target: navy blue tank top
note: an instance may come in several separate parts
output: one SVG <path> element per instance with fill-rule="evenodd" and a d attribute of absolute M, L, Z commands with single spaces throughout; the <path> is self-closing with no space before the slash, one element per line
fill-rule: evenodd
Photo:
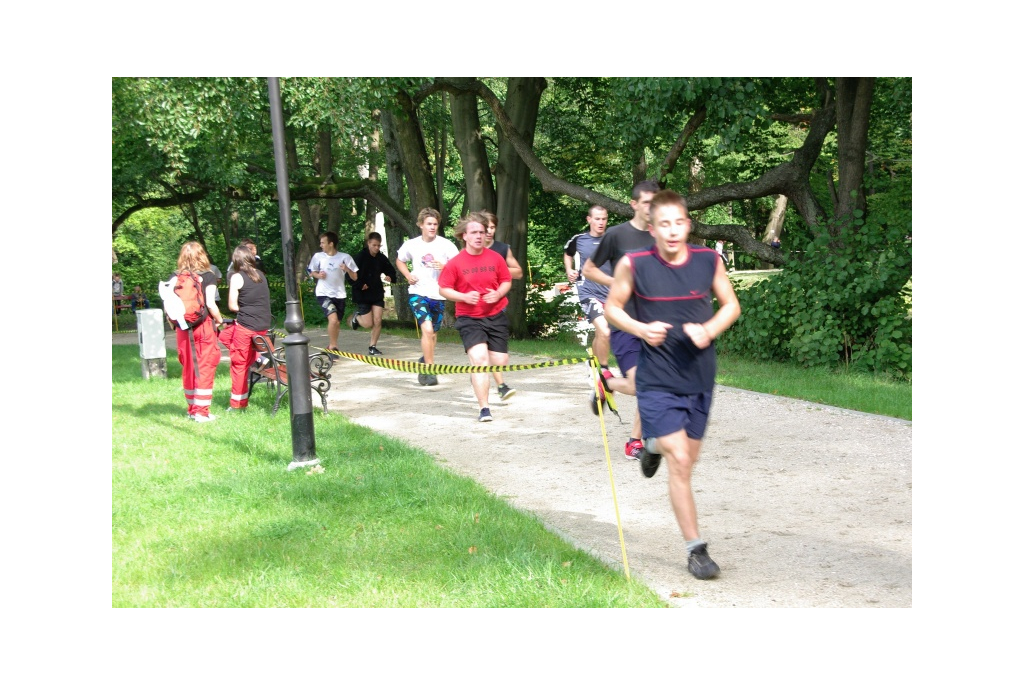
<path fill-rule="evenodd" d="M 687 243 L 687 260 L 679 265 L 668 264 L 658 254 L 656 248 L 630 254 L 634 286 L 633 300 L 639 321 L 646 323 L 661 321 L 671 325 L 664 343 L 655 347 L 643 342 L 637 368 L 636 385 L 639 390 L 668 392 L 681 395 L 705 392 L 713 389 L 716 370 L 716 355 L 713 343 L 703 350 L 696 347 L 682 329 L 684 323 L 703 323 L 712 318 L 714 311 L 711 302 L 713 281 L 719 258 L 715 250 Z"/>

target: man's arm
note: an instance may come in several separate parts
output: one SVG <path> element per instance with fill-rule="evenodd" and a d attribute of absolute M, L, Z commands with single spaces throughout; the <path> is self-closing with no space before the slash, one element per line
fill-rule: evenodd
<path fill-rule="evenodd" d="M 395 264 L 399 273 L 411 284 L 416 284 L 419 279 L 413 274 L 409 270 L 405 261 L 400 256 L 396 260 Z"/>
<path fill-rule="evenodd" d="M 563 262 L 566 275 L 570 283 L 575 282 L 579 276 L 579 272 L 576 271 L 573 257 L 563 252 Z"/>
<path fill-rule="evenodd" d="M 741 312 L 740 304 L 729 279 L 723 263 L 720 259 L 716 259 L 716 269 L 712 285 L 712 289 L 719 303 L 719 308 L 711 318 L 702 324 L 688 323 L 683 325 L 683 329 L 698 348 L 704 349 L 716 338 L 737 320 Z"/>
<path fill-rule="evenodd" d="M 512 279 L 521 279 L 523 276 L 523 270 L 518 262 L 513 255 L 510 247 L 507 254 L 506 263 Z"/>
<path fill-rule="evenodd" d="M 586 279 L 605 286 L 612 286 L 615 279 L 600 270 L 589 257 L 581 269 L 582 274 Z M 618 267 L 614 272 L 618 273 Z M 623 260 L 619 260 L 621 265 Z"/>
<path fill-rule="evenodd" d="M 631 334 L 647 342 L 653 346 L 661 345 L 666 338 L 667 332 L 672 326 L 666 323 L 658 321 L 649 323 L 642 323 L 629 316 L 624 309 L 625 305 L 632 296 L 634 284 L 630 259 L 628 253 L 620 260 L 615 269 L 613 281 L 604 308 L 605 319 L 619 329 Z"/>

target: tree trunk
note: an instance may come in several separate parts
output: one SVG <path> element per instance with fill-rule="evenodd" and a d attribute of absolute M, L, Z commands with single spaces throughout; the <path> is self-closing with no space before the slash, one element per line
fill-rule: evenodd
<path fill-rule="evenodd" d="M 869 123 L 874 86 L 874 78 L 836 78 L 836 116 L 839 172 L 838 203 L 836 210 L 836 220 L 831 230 L 835 236 L 840 227 L 852 220 L 854 210 L 866 210 L 866 199 L 863 186 Z"/>
<path fill-rule="evenodd" d="M 464 205 L 466 212 L 485 210 L 495 211 L 497 205 L 493 180 L 485 147 L 481 134 L 476 94 L 467 92 L 458 92 L 452 95 L 452 116 L 455 145 L 459 154 L 463 169 L 466 188 L 466 199 Z"/>
<path fill-rule="evenodd" d="M 495 238 L 509 244 L 514 256 L 527 272 L 522 279 L 513 280 L 507 311 L 512 336 L 519 337 L 526 335 L 525 302 L 526 287 L 528 276 L 527 242 L 530 170 L 505 135 L 499 135 L 499 154 L 497 168 L 497 210 L 499 233 Z M 547 84 L 545 78 L 533 77 L 515 77 L 508 80 L 505 109 L 515 129 L 526 144 L 532 147 L 539 108 L 540 97 Z"/>
<path fill-rule="evenodd" d="M 438 205 L 433 176 L 430 169 L 429 159 L 415 107 L 407 93 L 401 92 L 397 95 L 401 110 L 392 114 L 392 120 L 399 147 L 402 166 L 406 176 L 410 200 L 410 216 L 416 216 L 421 209 L 428 207 L 436 209 Z"/>
<path fill-rule="evenodd" d="M 405 176 L 400 155 L 400 145 L 397 139 L 396 129 L 392 115 L 387 112 L 382 112 L 380 117 L 381 131 L 384 143 L 388 189 L 388 196 L 398 205 L 404 205 L 405 196 L 403 180 Z M 397 317 L 399 321 L 412 322 L 413 316 L 408 304 L 408 283 L 399 276 L 391 288 Z M 393 264 L 397 257 L 397 252 L 404 239 L 414 237 L 392 221 L 385 220 L 385 229 L 389 258 Z"/>

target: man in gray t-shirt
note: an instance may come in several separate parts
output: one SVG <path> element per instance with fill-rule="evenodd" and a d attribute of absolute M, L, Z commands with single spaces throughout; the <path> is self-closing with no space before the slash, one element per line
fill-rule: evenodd
<path fill-rule="evenodd" d="M 570 283 L 575 283 L 580 306 L 587 319 L 595 328 L 593 351 L 603 370 L 608 368 L 608 362 L 610 347 L 610 328 L 604 316 L 603 306 L 609 290 L 608 286 L 583 277 L 579 270 L 597 249 L 605 232 L 608 218 L 608 211 L 600 205 L 595 205 L 590 208 L 586 217 L 590 230 L 572 237 L 565 245 L 563 255 L 565 271 Z M 608 263 L 601 266 L 601 271 L 612 276 L 612 265 Z"/>

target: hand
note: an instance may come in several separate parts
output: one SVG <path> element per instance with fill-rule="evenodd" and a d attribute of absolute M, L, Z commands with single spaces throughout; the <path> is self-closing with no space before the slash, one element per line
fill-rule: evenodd
<path fill-rule="evenodd" d="M 486 292 L 483 296 L 483 301 L 492 304 L 500 300 L 502 296 L 498 292 L 497 290 L 491 289 Z"/>
<path fill-rule="evenodd" d="M 410 274 L 407 278 L 407 279 L 410 284 L 414 284 L 418 283 L 419 279 L 416 275 L 410 273 Z"/>
<path fill-rule="evenodd" d="M 702 324 L 694 323 L 685 323 L 683 326 L 683 332 L 687 334 L 698 349 L 705 349 L 711 344 L 712 340 L 707 330 Z"/>
<path fill-rule="evenodd" d="M 669 324 L 659 321 L 655 321 L 645 325 L 641 335 L 639 337 L 652 346 L 657 346 L 663 343 L 667 336 L 667 331 L 673 327 Z"/>
<path fill-rule="evenodd" d="M 572 283 L 577 280 L 579 276 L 579 272 L 575 270 L 571 270 L 566 272 L 569 282 Z"/>
<path fill-rule="evenodd" d="M 369 287 L 368 284 L 364 284 L 362 287 L 362 290 L 368 290 Z"/>
<path fill-rule="evenodd" d="M 390 284 L 392 282 L 390 277 L 386 275 L 383 276 L 383 280 L 386 284 Z"/>
<path fill-rule="evenodd" d="M 445 264 L 438 260 L 434 260 L 431 264 L 431 268 L 439 270 L 443 269 L 444 265 Z"/>
<path fill-rule="evenodd" d="M 476 291 L 473 291 L 468 293 L 464 293 L 464 302 L 469 304 L 474 305 L 478 304 L 480 300 L 480 293 Z"/>

